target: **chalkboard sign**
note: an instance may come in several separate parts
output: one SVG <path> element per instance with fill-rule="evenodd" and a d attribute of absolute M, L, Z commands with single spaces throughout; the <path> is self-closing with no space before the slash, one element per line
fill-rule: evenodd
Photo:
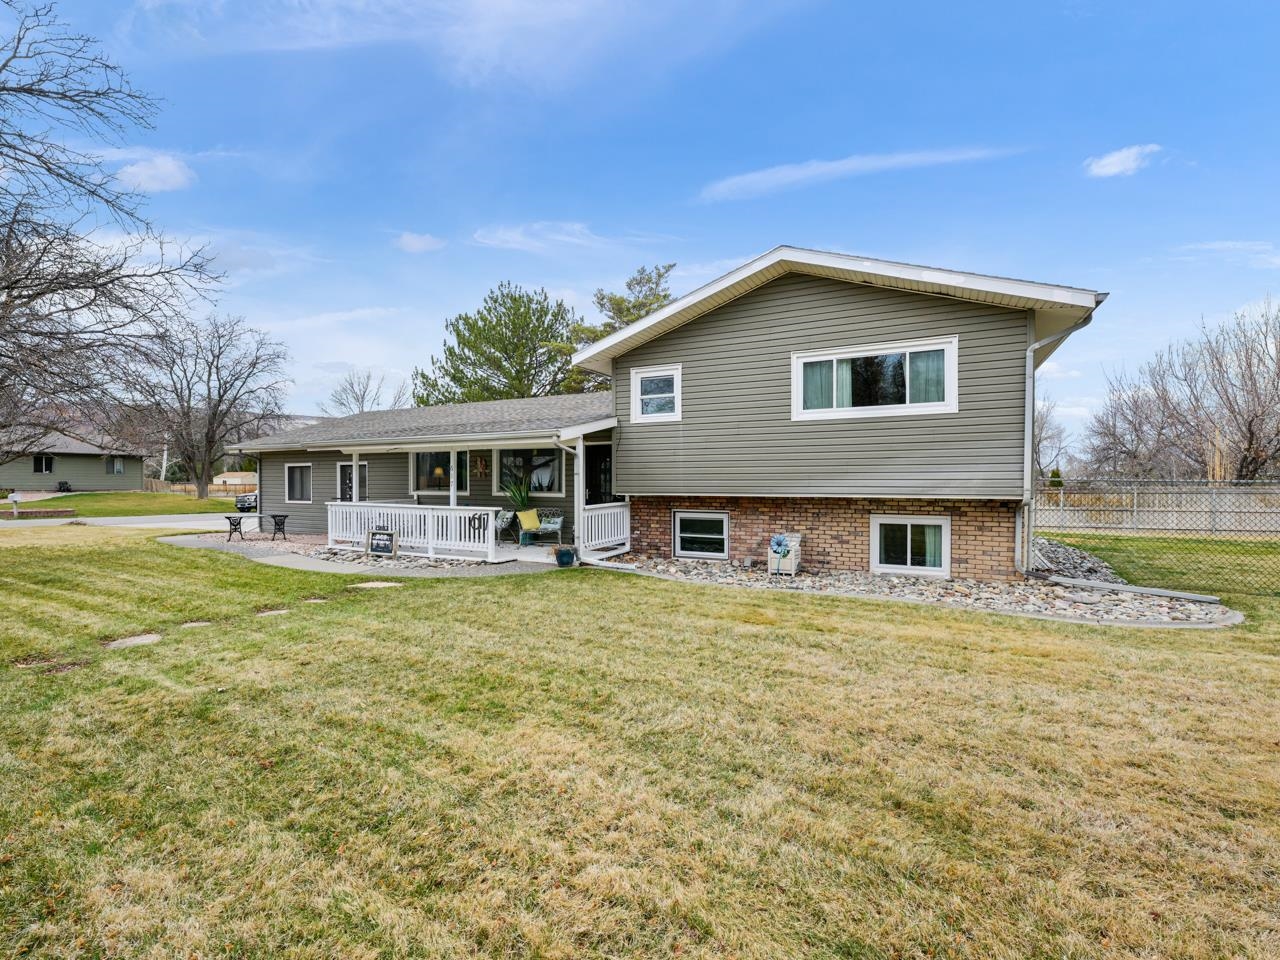
<path fill-rule="evenodd" d="M 380 530 L 374 530 L 367 533 L 366 550 L 366 555 L 373 556 L 382 556 L 394 558 L 398 555 L 398 533 L 394 531 Z"/>

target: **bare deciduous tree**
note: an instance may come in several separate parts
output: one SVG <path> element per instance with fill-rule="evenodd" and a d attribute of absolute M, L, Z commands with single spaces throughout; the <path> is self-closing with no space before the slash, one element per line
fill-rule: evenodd
<path fill-rule="evenodd" d="M 115 407 L 113 397 L 124 371 L 199 294 L 209 277 L 209 263 L 203 252 L 177 249 L 157 238 L 132 237 L 106 245 L 81 236 L 75 227 L 46 220 L 23 204 L 9 209 L 0 225 L 0 434 L 0 463 L 39 449 L 51 428 L 65 428 L 69 421 L 89 422 L 100 432 L 112 426 L 103 420 Z"/>
<path fill-rule="evenodd" d="M 1092 414 L 1086 428 L 1083 444 L 1083 455 L 1091 475 L 1101 477 L 1128 477 L 1154 479 L 1181 479 L 1195 476 L 1195 469 L 1182 458 L 1170 441 L 1170 427 L 1155 396 L 1146 384 L 1122 372 L 1108 376 L 1107 394 L 1100 410 Z"/>
<path fill-rule="evenodd" d="M 386 384 L 384 375 L 375 376 L 371 370 L 351 370 L 344 375 L 325 401 L 320 404 L 321 412 L 328 416 L 338 417 L 382 409 L 398 409 L 412 405 L 412 397 L 408 383 L 403 381 L 392 391 L 387 406 L 383 406 L 383 393 Z"/>
<path fill-rule="evenodd" d="M 7 198 L 10 207 L 40 196 L 49 207 L 66 207 L 80 214 L 103 209 L 120 219 L 138 225 L 139 196 L 124 187 L 104 168 L 98 155 L 71 146 L 67 140 L 115 144 L 133 128 L 150 128 L 157 111 L 157 101 L 132 87 L 122 70 L 103 53 L 93 38 L 70 31 L 58 18 L 53 4 L 3 0 L 0 11 L 13 17 L 12 25 L 0 43 L 0 165 L 5 175 L 0 182 L 0 202 Z"/>
<path fill-rule="evenodd" d="M 1061 461 L 1067 448 L 1068 440 L 1067 431 L 1056 415 L 1057 403 L 1051 399 L 1037 400 L 1034 418 L 1034 468 L 1038 477 L 1046 477 L 1053 468 L 1061 466 Z"/>
<path fill-rule="evenodd" d="M 262 425 L 272 423 L 279 417 L 286 384 L 285 369 L 287 354 L 282 344 L 269 338 L 264 332 L 247 326 L 243 318 L 211 316 L 204 320 L 179 322 L 149 350 L 148 363 L 135 369 L 130 377 L 133 429 L 141 434 L 166 437 L 172 453 L 182 460 L 196 485 L 198 498 L 206 498 L 214 464 L 222 457 L 226 443 L 256 435 Z"/>
<path fill-rule="evenodd" d="M 1280 310 L 1270 301 L 1240 313 L 1214 330 L 1203 326 L 1197 338 L 1164 349 L 1133 378 L 1122 375 L 1111 379 L 1106 405 L 1091 421 L 1087 445 L 1091 462 L 1104 469 L 1141 476 L 1186 477 L 1247 481 L 1275 473 L 1280 465 Z"/>
<path fill-rule="evenodd" d="M 101 414 L 115 408 L 110 396 L 137 349 L 156 339 L 170 318 L 185 313 L 214 277 L 204 252 L 179 250 L 152 232 L 139 213 L 140 197 L 120 185 L 99 158 L 76 144 L 115 145 L 130 129 L 150 127 L 156 102 L 134 88 L 91 38 L 69 31 L 56 17 L 52 4 L 0 0 L 0 237 L 0 462 L 38 448 L 46 434 L 91 411 Z M 119 240 L 98 228 L 106 219 L 125 229 Z"/>

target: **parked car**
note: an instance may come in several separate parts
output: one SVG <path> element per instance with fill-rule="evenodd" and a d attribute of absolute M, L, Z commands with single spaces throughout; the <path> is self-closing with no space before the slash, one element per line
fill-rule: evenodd
<path fill-rule="evenodd" d="M 238 495 L 235 499 L 235 505 L 237 510 L 242 513 L 256 512 L 257 508 L 257 492 Z"/>

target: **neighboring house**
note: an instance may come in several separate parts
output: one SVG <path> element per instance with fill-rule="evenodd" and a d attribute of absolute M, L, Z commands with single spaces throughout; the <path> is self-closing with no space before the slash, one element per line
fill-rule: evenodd
<path fill-rule="evenodd" d="M 665 556 L 765 561 L 772 533 L 803 535 L 802 565 L 809 569 L 1005 578 L 1017 575 L 1028 545 L 1034 369 L 1071 333 L 1088 323 L 1105 293 L 780 246 L 574 355 L 574 364 L 613 377 L 613 393 L 361 414 L 243 445 L 244 452 L 262 453 L 260 510 L 295 514 L 300 522 L 341 542 L 358 543 L 369 525 L 391 525 L 435 550 L 468 554 L 479 536 L 491 538 L 487 520 L 464 532 L 468 506 L 501 505 L 500 478 L 522 472 L 549 486 L 536 501 L 563 504 L 583 554 L 601 557 L 627 548 Z M 457 522 L 444 510 L 323 507 L 327 499 L 350 499 L 350 472 L 360 460 L 361 500 L 456 504 Z M 409 516 L 430 516 L 414 535 Z"/>
<path fill-rule="evenodd" d="M 56 491 L 64 481 L 72 491 L 133 491 L 143 489 L 143 458 L 135 451 L 127 451 L 103 441 L 96 443 L 60 434 L 51 434 L 38 452 L 25 454 L 0 465 L 0 488 L 22 491 Z"/>

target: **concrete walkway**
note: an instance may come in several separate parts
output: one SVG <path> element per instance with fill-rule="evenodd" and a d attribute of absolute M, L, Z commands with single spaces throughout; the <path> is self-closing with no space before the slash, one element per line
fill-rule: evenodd
<path fill-rule="evenodd" d="M 227 530 L 227 522 L 223 514 L 174 514 L 168 515 L 110 517 L 76 517 L 4 520 L 0 520 L 0 529 L 36 527 L 63 525 L 73 522 L 93 526 L 117 526 L 151 528 L 174 528 L 200 530 Z M 228 515 L 235 511 L 229 510 Z"/>
<path fill-rule="evenodd" d="M 381 568 L 375 565 L 316 559 L 299 554 L 281 552 L 251 541 L 217 541 L 195 535 L 178 535 L 158 538 L 158 542 L 186 548 L 206 549 L 235 554 L 263 564 L 304 571 L 376 577 L 380 579 L 397 578 L 431 578 L 476 577 L 548 572 L 560 569 L 553 564 L 523 561 L 493 564 L 481 563 L 412 568 Z"/>

